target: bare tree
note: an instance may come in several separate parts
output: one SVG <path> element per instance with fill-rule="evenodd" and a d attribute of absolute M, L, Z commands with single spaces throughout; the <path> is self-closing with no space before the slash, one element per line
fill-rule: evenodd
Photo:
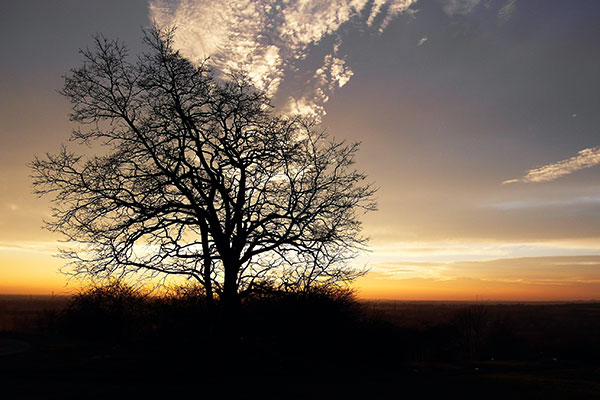
<path fill-rule="evenodd" d="M 97 36 L 94 49 L 82 50 L 84 64 L 68 73 L 62 93 L 74 105 L 70 118 L 80 125 L 70 139 L 101 149 L 103 153 L 86 157 L 69 152 L 64 146 L 56 153 L 31 161 L 35 191 L 40 195 L 53 194 L 53 218 L 46 227 L 62 234 L 74 245 L 62 251 L 75 275 L 98 277 L 144 273 L 151 276 L 183 275 L 201 282 L 210 301 L 217 296 L 226 303 L 237 303 L 241 297 L 266 285 L 284 290 L 307 290 L 315 284 L 330 285 L 350 281 L 364 273 L 347 263 L 366 242 L 360 234 L 359 211 L 374 210 L 373 188 L 353 166 L 358 144 L 337 143 L 304 119 L 272 116 L 268 97 L 254 89 L 242 73 L 224 81 L 214 78 L 206 65 L 194 66 L 173 47 L 173 32 L 154 28 L 144 32 L 147 51 L 132 62 L 123 43 Z"/>

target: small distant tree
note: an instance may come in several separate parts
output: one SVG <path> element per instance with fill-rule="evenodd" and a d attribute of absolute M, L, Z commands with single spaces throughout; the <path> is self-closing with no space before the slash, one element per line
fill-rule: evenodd
<path fill-rule="evenodd" d="M 374 189 L 353 166 L 359 145 L 335 141 L 304 119 L 272 115 L 269 99 L 240 74 L 218 81 L 204 63 L 196 67 L 173 47 L 173 31 L 154 28 L 143 32 L 147 51 L 132 62 L 123 43 L 96 36 L 94 49 L 82 50 L 84 64 L 68 73 L 62 93 L 72 104 L 71 120 L 80 124 L 71 139 L 103 151 L 94 155 L 77 155 L 63 147 L 58 152 L 30 162 L 36 194 L 53 196 L 53 219 L 46 223 L 49 230 L 62 233 L 73 246 L 63 250 L 73 274 L 97 278 L 145 273 L 150 276 L 182 275 L 201 283 L 209 301 L 218 298 L 227 304 L 236 304 L 243 296 L 266 287 L 282 290 L 306 291 L 315 285 L 339 285 L 365 273 L 347 264 L 366 243 L 360 231 L 359 211 L 375 210 Z"/>

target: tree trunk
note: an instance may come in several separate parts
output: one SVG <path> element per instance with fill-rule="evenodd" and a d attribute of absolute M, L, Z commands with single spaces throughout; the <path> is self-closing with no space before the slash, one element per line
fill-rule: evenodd
<path fill-rule="evenodd" d="M 208 235 L 208 227 L 202 218 L 200 220 L 201 234 L 202 238 L 203 258 L 203 276 L 204 284 L 208 305 L 212 310 L 214 303 L 214 296 L 211 276 L 211 272 L 212 260 L 210 256 L 209 242 Z"/>
<path fill-rule="evenodd" d="M 239 262 L 233 262 L 230 260 L 224 261 L 225 277 L 221 301 L 222 305 L 224 336 L 230 345 L 239 342 L 241 331 L 240 321 L 241 317 L 241 300 L 238 291 L 238 282 L 237 282 L 239 267 Z"/>
<path fill-rule="evenodd" d="M 224 267 L 225 271 L 222 301 L 224 308 L 232 310 L 238 308 L 240 304 L 240 297 L 238 291 L 238 282 L 237 282 L 239 267 L 239 263 L 233 262 L 224 262 Z"/>
<path fill-rule="evenodd" d="M 205 295 L 206 295 L 207 303 L 210 308 L 213 308 L 214 304 L 214 295 L 213 290 L 210 270 L 211 264 L 210 259 L 205 258 L 204 263 L 204 272 L 203 270 L 204 275 L 203 277 L 204 281 Z"/>

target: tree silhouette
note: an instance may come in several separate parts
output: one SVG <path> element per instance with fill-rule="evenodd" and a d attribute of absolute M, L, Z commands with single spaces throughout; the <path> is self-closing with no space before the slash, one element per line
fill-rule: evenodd
<path fill-rule="evenodd" d="M 54 207 L 47 229 L 64 234 L 72 246 L 61 253 L 70 260 L 71 274 L 95 277 L 181 275 L 199 281 L 210 301 L 217 297 L 226 303 L 238 303 L 241 297 L 266 287 L 282 290 L 306 291 L 315 285 L 335 285 L 359 277 L 364 270 L 351 267 L 348 262 L 366 242 L 360 234 L 359 211 L 374 210 L 373 188 L 353 166 L 358 145 L 335 141 L 309 121 L 299 118 L 272 116 L 268 96 L 254 89 L 245 75 L 237 74 L 223 80 L 216 79 L 206 65 L 194 66 L 173 47 L 173 31 L 154 28 L 143 32 L 147 51 L 132 61 L 124 44 L 97 35 L 94 48 L 81 51 L 85 62 L 66 76 L 62 93 L 72 104 L 71 120 L 80 124 L 70 138 L 102 152 L 85 156 L 73 154 L 63 146 L 59 152 L 31 161 L 35 192 L 40 195 L 51 194 Z"/>

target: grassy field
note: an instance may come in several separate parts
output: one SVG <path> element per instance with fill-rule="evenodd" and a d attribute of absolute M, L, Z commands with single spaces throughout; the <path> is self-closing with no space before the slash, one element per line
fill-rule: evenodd
<path fill-rule="evenodd" d="M 350 311 L 343 308 L 328 310 L 321 305 L 292 310 L 289 304 L 252 314 L 244 320 L 243 334 L 231 349 L 214 332 L 208 334 L 201 323 L 185 323 L 175 327 L 175 320 L 189 317 L 169 309 L 167 319 L 126 330 L 106 330 L 103 337 L 64 330 L 64 315 L 69 299 L 64 297 L 20 296 L 0 296 L 0 342 L 15 341 L 28 344 L 25 351 L 0 356 L 0 380 L 5 393 L 13 393 L 20 398 L 63 397 L 103 398 L 117 393 L 126 395 L 205 396 L 290 399 L 325 398 L 368 398 L 391 399 L 413 397 L 430 398 L 455 395 L 465 398 L 587 399 L 600 398 L 600 303 L 483 303 L 370 301 L 352 305 Z"/>

